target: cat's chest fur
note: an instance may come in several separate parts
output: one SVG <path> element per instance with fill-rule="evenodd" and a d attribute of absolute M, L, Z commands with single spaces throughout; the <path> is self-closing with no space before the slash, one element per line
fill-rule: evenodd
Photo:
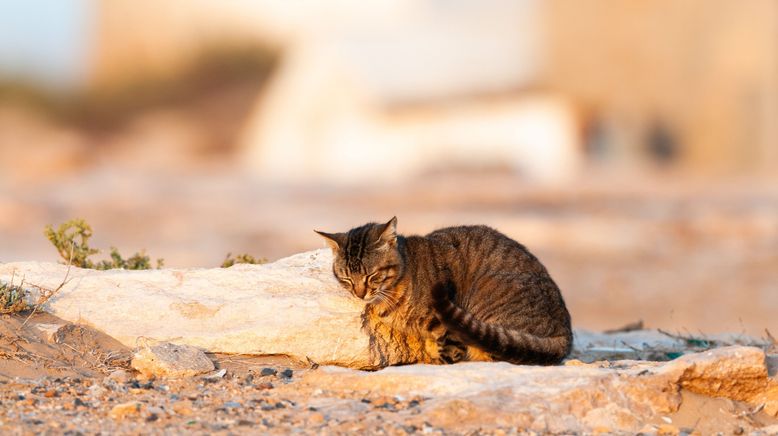
<path fill-rule="evenodd" d="M 371 363 L 379 367 L 397 364 L 424 363 L 440 363 L 440 348 L 441 338 L 446 334 L 446 330 L 438 321 L 432 308 L 427 304 L 420 302 L 419 293 L 408 284 L 401 284 L 394 294 L 400 296 L 393 304 L 366 305 L 362 315 L 363 328 L 370 338 Z"/>

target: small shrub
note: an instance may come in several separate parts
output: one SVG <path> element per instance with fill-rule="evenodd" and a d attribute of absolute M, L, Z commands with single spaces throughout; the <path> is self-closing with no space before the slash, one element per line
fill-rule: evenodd
<path fill-rule="evenodd" d="M 111 260 L 103 260 L 95 266 L 95 269 L 101 270 L 114 269 L 141 270 L 152 269 L 151 260 L 149 256 L 145 254 L 144 250 L 134 254 L 130 257 L 126 259 L 123 258 L 115 247 L 111 247 L 111 251 L 110 254 Z M 164 263 L 164 259 L 156 259 L 156 268 L 159 269 L 163 267 Z"/>
<path fill-rule="evenodd" d="M 115 247 L 111 247 L 110 260 L 103 260 L 96 263 L 89 258 L 100 251 L 89 246 L 89 240 L 92 236 L 91 226 L 82 219 L 74 219 L 61 224 L 56 231 L 51 225 L 47 225 L 44 230 L 45 235 L 57 250 L 64 263 L 83 268 L 103 270 L 114 269 L 121 269 L 136 270 L 151 269 L 151 258 L 142 251 L 136 253 L 125 260 Z M 156 268 L 161 268 L 164 263 L 163 259 L 156 259 Z"/>
<path fill-rule="evenodd" d="M 30 309 L 30 308 L 25 300 L 26 292 L 21 286 L 19 286 L 4 282 L 0 282 L 0 314 L 9 314 L 22 312 Z"/>
<path fill-rule="evenodd" d="M 247 254 L 240 254 L 234 257 L 229 252 L 221 265 L 222 268 L 227 268 L 232 266 L 236 264 L 263 264 L 267 262 L 267 259 L 263 258 L 256 258 L 251 255 Z"/>
<path fill-rule="evenodd" d="M 93 255 L 99 253 L 99 250 L 89 247 L 89 240 L 92 236 L 92 228 L 82 219 L 74 219 L 64 223 L 55 231 L 51 225 L 47 225 L 44 230 L 44 234 L 55 247 L 63 260 L 67 263 L 82 268 L 94 268 L 94 263 L 88 258 Z"/>

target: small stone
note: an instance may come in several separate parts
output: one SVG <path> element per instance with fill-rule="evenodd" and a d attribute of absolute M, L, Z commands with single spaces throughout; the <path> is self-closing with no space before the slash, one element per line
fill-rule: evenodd
<path fill-rule="evenodd" d="M 661 424 L 657 429 L 657 435 L 675 436 L 680 434 L 680 432 L 678 428 L 670 424 Z"/>
<path fill-rule="evenodd" d="M 222 380 L 226 374 L 227 370 L 223 368 L 211 374 L 206 375 L 201 379 L 207 382 L 217 382 Z"/>
<path fill-rule="evenodd" d="M 148 389 L 152 389 L 154 385 L 152 381 L 146 381 L 142 383 L 138 380 L 131 380 L 126 384 L 132 389 L 137 390 Z"/>
<path fill-rule="evenodd" d="M 73 405 L 76 407 L 88 407 L 88 405 L 79 398 L 75 398 L 73 402 Z"/>
<path fill-rule="evenodd" d="M 131 366 L 147 378 L 158 377 L 181 378 L 194 376 L 215 370 L 213 363 L 201 349 L 187 345 L 177 345 L 170 343 L 160 343 L 156 345 L 143 347 L 136 352 L 132 359 Z"/>
<path fill-rule="evenodd" d="M 282 378 L 292 378 L 293 376 L 293 370 L 288 368 L 279 373 Z"/>
<path fill-rule="evenodd" d="M 136 401 L 129 401 L 131 402 L 122 403 L 115 406 L 111 409 L 110 414 L 111 417 L 116 420 L 122 420 L 128 417 L 138 416 L 144 408 L 143 403 Z"/>
<path fill-rule="evenodd" d="M 172 409 L 176 414 L 184 416 L 189 416 L 193 414 L 192 403 L 186 399 L 182 401 L 178 401 L 172 404 Z"/>
<path fill-rule="evenodd" d="M 225 402 L 223 405 L 224 408 L 238 408 L 242 407 L 240 403 L 239 402 L 231 401 L 227 401 L 229 402 Z"/>
<path fill-rule="evenodd" d="M 56 342 L 57 337 L 56 336 L 57 331 L 64 326 L 64 324 L 58 323 L 41 323 L 34 326 L 40 331 L 42 335 L 47 341 L 52 342 Z"/>
<path fill-rule="evenodd" d="M 53 389 L 50 389 L 46 391 L 44 395 L 47 398 L 53 398 L 58 396 L 58 392 L 57 391 Z"/>
<path fill-rule="evenodd" d="M 88 390 L 88 394 L 92 397 L 100 397 L 104 395 L 107 391 L 105 388 L 99 385 L 91 385 Z"/>
<path fill-rule="evenodd" d="M 106 376 L 104 380 L 109 380 L 118 383 L 124 384 L 130 381 L 130 375 L 126 370 L 122 369 L 118 369 L 113 371 Z"/>
<path fill-rule="evenodd" d="M 313 413 L 308 416 L 308 423 L 312 425 L 317 425 L 323 423 L 325 420 L 325 416 L 321 413 L 319 412 L 315 412 L 317 413 Z"/>
<path fill-rule="evenodd" d="M 165 412 L 166 411 L 162 408 L 157 406 L 151 406 L 147 408 L 147 412 L 151 414 L 163 415 Z"/>
<path fill-rule="evenodd" d="M 260 373 L 261 376 L 272 376 L 277 374 L 277 370 L 273 368 L 263 368 Z"/>
<path fill-rule="evenodd" d="M 269 382 L 265 382 L 255 385 L 255 387 L 256 389 L 261 390 L 267 390 L 275 388 L 273 387 L 275 386 L 271 383 Z"/>

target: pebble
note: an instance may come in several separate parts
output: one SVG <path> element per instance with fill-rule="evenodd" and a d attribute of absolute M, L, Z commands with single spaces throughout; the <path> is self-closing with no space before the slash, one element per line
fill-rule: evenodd
<path fill-rule="evenodd" d="M 271 383 L 269 382 L 265 382 L 255 385 L 255 387 L 256 389 L 261 390 L 267 390 L 275 388 L 273 387 L 275 386 Z"/>
<path fill-rule="evenodd" d="M 323 423 L 325 420 L 325 416 L 321 413 L 319 411 L 308 416 L 308 423 L 312 425 L 317 425 Z"/>
<path fill-rule="evenodd" d="M 277 370 L 273 368 L 263 368 L 260 373 L 261 376 L 272 376 L 277 374 Z"/>
<path fill-rule="evenodd" d="M 293 370 L 288 368 L 279 373 L 282 378 L 292 378 L 293 376 Z"/>
<path fill-rule="evenodd" d="M 213 363 L 201 349 L 188 345 L 182 345 L 163 342 L 154 345 L 141 347 L 134 354 L 131 363 L 132 368 L 138 371 L 147 379 L 168 377 L 173 378 L 185 378 L 213 371 L 215 367 Z"/>
<path fill-rule="evenodd" d="M 126 383 L 130 381 L 130 375 L 127 370 L 119 369 L 113 371 L 106 376 L 104 380 L 109 380 L 118 383 Z"/>
<path fill-rule="evenodd" d="M 107 391 L 105 388 L 100 385 L 94 384 L 88 388 L 88 394 L 93 397 L 100 397 L 104 395 Z"/>
<path fill-rule="evenodd" d="M 223 404 L 223 407 L 228 408 L 239 408 L 243 406 L 238 402 L 232 401 L 228 401 Z"/>
<path fill-rule="evenodd" d="M 148 413 L 153 414 L 161 415 L 165 414 L 165 410 L 161 407 L 157 406 L 149 406 L 147 409 Z"/>
<path fill-rule="evenodd" d="M 176 414 L 184 416 L 189 416 L 193 414 L 192 403 L 186 399 L 182 401 L 178 401 L 172 404 L 172 409 Z"/>
<path fill-rule="evenodd" d="M 139 416 L 144 407 L 143 403 L 136 401 L 131 401 L 129 402 L 122 403 L 113 407 L 109 413 L 112 418 L 116 420 L 122 420 L 128 417 Z"/>
<path fill-rule="evenodd" d="M 676 427 L 670 424 L 661 424 L 657 429 L 657 434 L 660 435 L 666 435 L 673 436 L 678 435 L 680 434 L 680 430 Z"/>

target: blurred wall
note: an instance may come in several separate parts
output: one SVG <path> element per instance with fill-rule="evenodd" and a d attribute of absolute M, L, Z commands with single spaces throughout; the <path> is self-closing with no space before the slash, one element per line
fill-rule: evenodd
<path fill-rule="evenodd" d="M 575 175 L 586 149 L 588 159 L 627 168 L 653 163 L 711 172 L 775 170 L 778 164 L 778 2 L 772 0 L 636 0 L 625 2 L 610 0 L 572 1 L 558 0 L 412 1 L 302 0 L 291 2 L 272 0 L 202 0 L 136 1 L 80 0 L 62 12 L 42 4 L 14 1 L 11 11 L 0 48 L 0 67 L 9 71 L 24 63 L 19 54 L 39 53 L 31 68 L 47 76 L 83 75 L 86 85 L 99 88 L 155 77 L 173 77 L 205 49 L 234 44 L 257 44 L 279 50 L 282 63 L 256 102 L 240 133 L 241 159 L 251 171 L 280 178 L 306 174 L 326 178 L 343 173 L 331 164 L 350 156 L 370 173 L 393 158 L 405 163 L 390 170 L 394 175 L 421 168 L 419 158 L 428 157 L 487 156 L 493 161 L 510 163 L 515 169 L 544 178 Z M 53 47 L 69 59 L 68 67 L 58 70 L 47 63 Z M 542 117 L 546 136 L 521 126 L 533 125 L 533 117 Z M 46 24 L 49 17 L 66 24 L 67 33 Z M 37 53 L 34 35 L 40 35 L 47 48 Z M 21 75 L 34 79 L 28 67 Z M 52 38 L 62 40 L 61 46 L 51 44 Z"/>
<path fill-rule="evenodd" d="M 647 151 L 662 153 L 662 148 L 676 147 L 679 161 L 689 168 L 720 171 L 778 167 L 778 2 L 771 0 L 636 0 L 632 1 L 592 0 L 584 2 L 553 0 L 545 4 L 548 39 L 546 85 L 576 100 L 599 137 L 601 153 L 623 161 L 644 159 Z"/>
<path fill-rule="evenodd" d="M 273 0 L 167 0 L 163 2 L 150 0 L 117 1 L 109 0 L 92 0 L 95 11 L 95 28 L 93 74 L 89 80 L 94 84 L 107 84 L 137 75 L 160 74 L 173 74 L 193 56 L 203 49 L 223 45 L 260 43 L 264 46 L 284 49 L 309 33 L 324 33 L 336 31 L 345 23 L 386 21 L 391 19 L 414 3 L 410 0 L 375 0 L 367 3 L 354 0 L 299 0 L 292 2 Z"/>
<path fill-rule="evenodd" d="M 322 180 L 339 182 L 400 180 L 429 170 L 498 168 L 519 172 L 537 181 L 567 180 L 579 167 L 580 153 L 575 114 L 568 101 L 562 96 L 521 92 L 538 81 L 543 62 L 539 2 L 534 0 L 490 0 L 478 2 L 419 1 L 380 17 L 357 14 L 337 27 L 312 28 L 287 47 L 282 63 L 248 119 L 242 141 L 246 166 L 263 177 L 286 180 Z"/>

